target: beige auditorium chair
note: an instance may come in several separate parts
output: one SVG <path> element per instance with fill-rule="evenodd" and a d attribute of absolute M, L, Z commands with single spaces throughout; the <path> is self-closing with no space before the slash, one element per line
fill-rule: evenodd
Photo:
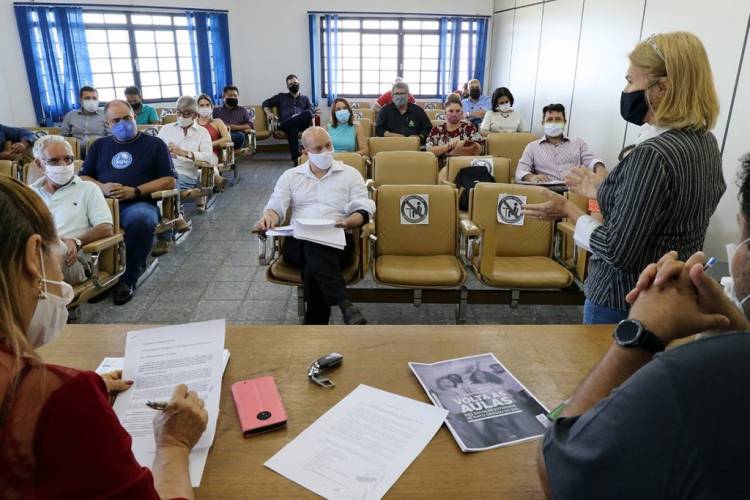
<path fill-rule="evenodd" d="M 372 190 L 376 190 L 385 185 L 395 185 L 414 184 L 435 185 L 438 181 L 438 160 L 432 153 L 416 151 L 384 151 L 376 154 L 373 159 L 372 172 L 372 178 L 368 183 L 368 187 Z"/>
<path fill-rule="evenodd" d="M 154 136 L 158 136 L 159 131 L 162 125 L 156 124 L 148 124 L 144 125 L 138 125 L 137 128 L 138 130 L 146 135 Z"/>
<path fill-rule="evenodd" d="M 466 279 L 465 269 L 459 258 L 458 239 L 458 227 L 457 190 L 445 185 L 384 185 L 376 193 L 375 233 L 373 237 L 373 277 L 380 284 L 415 290 L 415 305 L 421 303 L 422 289 L 458 289 L 460 297 L 456 313 L 457 324 L 464 322 L 465 309 L 468 293 L 463 285 Z"/>
<path fill-rule="evenodd" d="M 515 172 L 519 161 L 527 145 L 540 138 L 534 134 L 528 133 L 490 133 L 486 138 L 486 151 L 488 155 L 504 157 L 510 159 L 510 178 L 512 183 L 515 176 Z"/>
<path fill-rule="evenodd" d="M 441 110 L 444 108 L 443 103 L 435 101 L 427 102 L 422 101 L 418 101 L 416 104 L 421 107 L 425 110 Z"/>
<path fill-rule="evenodd" d="M 445 112 L 444 110 L 440 108 L 436 109 L 432 108 L 434 109 L 425 109 L 425 112 L 428 117 L 431 121 L 436 120 L 446 121 L 445 120 Z"/>
<path fill-rule="evenodd" d="M 244 106 L 250 113 L 251 119 L 252 117 L 255 133 L 255 139 L 258 141 L 267 140 L 272 136 L 268 126 L 268 119 L 262 106 L 258 105 L 251 106 Z"/>
<path fill-rule="evenodd" d="M 470 238 L 478 238 L 478 253 L 467 257 L 478 278 L 487 285 L 497 288 L 511 290 L 511 306 L 516 307 L 522 290 L 557 290 L 567 288 L 574 280 L 570 272 L 553 258 L 553 238 L 554 224 L 550 221 L 524 217 L 522 226 L 498 222 L 501 217 L 507 222 L 517 221 L 522 212 L 520 205 L 523 199 L 503 197 L 501 204 L 499 195 L 526 196 L 526 203 L 542 203 L 546 199 L 532 186 L 509 184 L 478 183 L 471 193 L 470 202 L 470 221 L 462 221 Z"/>
<path fill-rule="evenodd" d="M 459 189 L 459 198 L 462 193 L 462 188 L 455 185 L 455 180 L 460 170 L 471 165 L 471 162 L 476 159 L 489 158 L 485 156 L 453 156 L 448 158 L 446 166 L 439 171 L 439 182 L 453 187 Z M 493 169 L 492 174 L 497 183 L 509 183 L 509 168 L 510 161 L 508 158 L 496 157 L 489 157 L 493 163 Z M 460 219 L 468 219 L 468 211 L 460 211 Z"/>
<path fill-rule="evenodd" d="M 359 120 L 364 118 L 374 122 L 375 118 L 375 113 L 373 110 L 366 108 L 357 109 L 353 110 L 354 120 Z"/>
<path fill-rule="evenodd" d="M 420 147 L 420 140 L 418 136 L 411 136 L 407 137 L 369 137 L 368 144 L 369 154 L 372 159 L 380 152 L 389 151 L 419 151 Z"/>

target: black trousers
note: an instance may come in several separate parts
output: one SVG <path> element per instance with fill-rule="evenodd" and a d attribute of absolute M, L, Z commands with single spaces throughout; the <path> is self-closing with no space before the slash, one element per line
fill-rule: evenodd
<path fill-rule="evenodd" d="M 304 289 L 304 298 L 306 305 L 304 324 L 327 325 L 330 318 L 331 306 L 337 305 L 346 298 L 346 285 L 344 281 L 342 271 L 351 261 L 354 251 L 354 245 L 351 235 L 347 234 L 347 245 L 343 251 L 330 247 L 289 237 L 285 239 L 283 247 L 283 256 L 286 261 L 302 269 L 302 277 Z"/>
<path fill-rule="evenodd" d="M 292 160 L 296 165 L 299 155 L 299 133 L 310 127 L 311 122 L 314 116 L 313 111 L 304 111 L 293 117 L 279 123 L 279 127 L 288 137 L 289 148 Z"/>

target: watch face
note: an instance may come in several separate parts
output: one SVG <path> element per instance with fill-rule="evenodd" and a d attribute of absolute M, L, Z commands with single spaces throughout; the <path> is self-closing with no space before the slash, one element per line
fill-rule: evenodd
<path fill-rule="evenodd" d="M 631 343 L 636 340 L 640 331 L 639 324 L 633 321 L 625 320 L 620 323 L 617 328 L 616 332 L 619 343 L 626 345 Z"/>

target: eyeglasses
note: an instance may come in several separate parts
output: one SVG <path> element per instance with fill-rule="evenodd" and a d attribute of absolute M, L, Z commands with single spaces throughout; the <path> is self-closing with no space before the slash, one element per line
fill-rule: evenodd
<path fill-rule="evenodd" d="M 57 166 L 68 165 L 73 162 L 75 158 L 69 155 L 58 158 L 49 158 L 42 160 L 45 164 L 53 166 Z"/>
<path fill-rule="evenodd" d="M 194 116 L 194 112 L 192 111 L 184 111 L 182 112 L 177 112 L 177 116 L 179 117 L 188 118 L 193 118 Z"/>

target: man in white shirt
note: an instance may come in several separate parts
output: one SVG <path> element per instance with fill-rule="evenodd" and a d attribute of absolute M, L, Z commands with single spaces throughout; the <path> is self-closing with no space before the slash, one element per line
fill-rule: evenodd
<path fill-rule="evenodd" d="M 73 286 L 84 281 L 90 276 L 90 256 L 81 251 L 82 246 L 94 241 L 111 236 L 113 232 L 113 221 L 111 212 L 101 191 L 95 184 L 82 180 L 75 174 L 73 153 L 70 145 L 63 137 L 54 135 L 40 137 L 35 143 L 33 150 L 36 164 L 45 174 L 30 186 L 41 198 L 51 211 L 60 240 L 63 265 L 64 280 Z"/>
<path fill-rule="evenodd" d="M 277 182 L 273 193 L 264 210 L 262 218 L 256 223 L 256 230 L 263 231 L 276 227 L 286 218 L 287 210 L 291 208 L 291 219 L 310 218 L 336 220 L 336 226 L 349 230 L 368 223 L 375 211 L 375 204 L 368 196 L 364 181 L 357 170 L 333 159 L 333 149 L 330 136 L 322 127 L 310 127 L 303 133 L 301 143 L 310 160 L 299 166 L 285 171 Z M 364 316 L 346 297 L 346 287 L 341 270 L 351 259 L 354 247 L 351 236 L 347 233 L 347 247 L 343 251 L 330 247 L 289 237 L 285 241 L 283 250 L 284 260 L 302 268 L 306 307 L 305 324 L 329 324 L 331 306 L 338 305 L 341 310 L 346 324 L 367 324 Z"/>

